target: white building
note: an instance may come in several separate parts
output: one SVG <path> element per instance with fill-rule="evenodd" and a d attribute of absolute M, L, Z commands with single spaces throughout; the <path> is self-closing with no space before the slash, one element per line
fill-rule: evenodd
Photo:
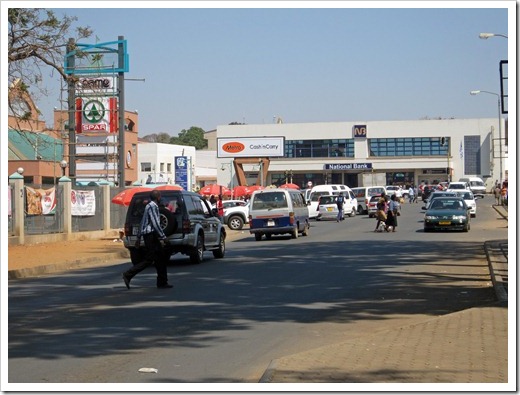
<path fill-rule="evenodd" d="M 233 171 L 217 171 L 217 183 L 232 187 L 240 182 L 250 185 L 258 183 L 279 185 L 286 182 L 292 182 L 304 188 L 310 185 L 343 183 L 351 187 L 360 186 L 362 182 L 364 173 L 383 173 L 387 184 L 417 184 L 452 180 L 457 181 L 460 177 L 477 176 L 483 178 L 489 191 L 496 180 L 500 180 L 500 168 L 502 167 L 502 181 L 507 179 L 507 162 L 504 158 L 508 149 L 502 141 L 502 166 L 500 164 L 498 118 L 477 119 L 446 119 L 438 120 L 334 122 L 287 124 L 231 125 L 218 126 L 216 135 L 217 141 L 217 169 L 233 166 Z M 275 150 L 271 152 L 260 149 L 266 141 L 273 147 L 277 145 L 276 141 L 283 145 L 282 151 Z M 268 166 L 267 172 L 260 173 L 262 166 Z M 262 157 L 269 162 L 260 163 Z M 502 128 L 503 138 L 506 129 Z"/>

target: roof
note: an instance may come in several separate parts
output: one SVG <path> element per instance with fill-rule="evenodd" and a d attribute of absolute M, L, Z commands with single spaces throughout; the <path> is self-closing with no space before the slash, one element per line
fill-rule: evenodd
<path fill-rule="evenodd" d="M 36 160 L 55 161 L 60 160 L 63 156 L 63 141 L 40 132 L 38 133 L 18 130 L 10 128 L 8 130 L 8 160 Z"/>

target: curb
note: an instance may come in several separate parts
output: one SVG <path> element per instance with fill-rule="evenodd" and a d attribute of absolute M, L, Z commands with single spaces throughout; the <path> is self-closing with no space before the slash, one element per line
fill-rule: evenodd
<path fill-rule="evenodd" d="M 8 271 L 8 280 L 40 276 L 40 275 L 49 274 L 66 271 L 72 269 L 79 269 L 102 265 L 116 259 L 129 259 L 129 252 L 125 250 L 115 253 L 107 253 L 100 256 L 79 260 L 71 260 L 55 264 L 38 266 L 30 268 L 16 269 Z"/>
<path fill-rule="evenodd" d="M 508 259 L 504 252 L 507 250 L 508 240 L 496 240 L 492 241 L 485 241 L 484 246 L 488 262 L 491 278 L 496 295 L 500 302 L 508 302 L 508 295 L 506 287 L 508 271 Z"/>
<path fill-rule="evenodd" d="M 117 259 L 130 259 L 130 255 L 129 250 L 125 249 L 118 252 L 105 254 L 80 260 L 73 259 L 58 263 L 39 266 L 28 268 L 16 269 L 8 270 L 8 280 L 35 277 L 48 274 L 52 274 L 62 272 L 69 270 L 81 269 L 98 266 L 101 266 Z M 238 240 L 249 236 L 249 228 L 238 231 L 227 231 L 227 235 L 226 239 L 230 242 Z"/>

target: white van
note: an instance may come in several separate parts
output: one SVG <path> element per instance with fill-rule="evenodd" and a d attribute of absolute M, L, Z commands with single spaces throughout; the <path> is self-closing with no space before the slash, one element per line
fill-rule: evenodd
<path fill-rule="evenodd" d="M 355 211 L 358 204 L 356 199 L 352 191 L 348 186 L 341 184 L 329 184 L 327 185 L 320 185 L 314 186 L 311 190 L 309 199 L 310 203 L 308 206 L 309 214 L 309 218 L 317 218 L 319 213 L 318 208 L 318 202 L 320 196 L 329 195 L 333 195 L 338 196 L 341 191 L 345 198 L 344 209 L 344 213 L 350 216 L 355 215 Z"/>
<path fill-rule="evenodd" d="M 309 229 L 310 225 L 307 204 L 302 193 L 298 190 L 282 188 L 256 190 L 250 198 L 249 221 L 250 233 L 255 235 L 255 239 L 259 242 L 264 234 L 268 240 L 273 235 L 290 233 L 292 238 L 297 238 L 300 231 L 304 237 L 309 234 Z"/>
<path fill-rule="evenodd" d="M 487 193 L 486 192 L 486 187 L 484 182 L 481 178 L 477 177 L 469 177 L 467 178 L 461 178 L 460 177 L 459 182 L 466 182 L 469 186 L 470 190 L 475 194 L 479 194 L 479 195 Z"/>
<path fill-rule="evenodd" d="M 357 214 L 368 214 L 368 204 L 372 196 L 378 195 L 387 194 L 386 187 L 384 186 L 371 186 L 367 187 L 357 187 L 352 189 L 354 195 L 357 199 Z"/>

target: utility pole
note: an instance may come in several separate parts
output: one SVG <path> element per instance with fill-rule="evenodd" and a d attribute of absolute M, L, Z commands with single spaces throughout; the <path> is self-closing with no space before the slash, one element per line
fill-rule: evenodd
<path fill-rule="evenodd" d="M 126 164 L 125 160 L 126 156 L 125 147 L 125 103 L 124 96 L 125 98 L 124 83 L 124 72 L 120 71 L 118 73 L 118 86 L 119 122 L 119 156 L 118 167 L 119 179 L 118 186 L 121 188 L 125 186 L 125 168 Z M 125 60 L 124 48 L 123 45 L 124 36 L 118 36 L 119 43 L 118 46 L 118 65 L 120 70 L 124 68 Z"/>

